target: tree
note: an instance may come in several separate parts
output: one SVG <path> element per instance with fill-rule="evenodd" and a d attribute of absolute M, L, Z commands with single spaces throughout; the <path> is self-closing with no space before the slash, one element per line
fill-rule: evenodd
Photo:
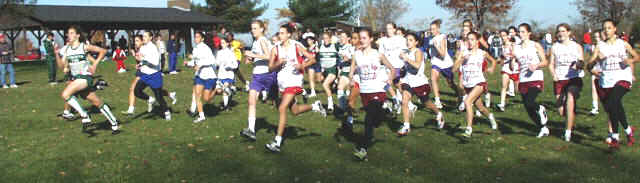
<path fill-rule="evenodd" d="M 249 32 L 251 22 L 256 18 L 262 15 L 268 8 L 268 4 L 262 4 L 262 0 L 206 0 L 206 4 L 204 5 L 193 4 L 194 10 L 210 15 L 222 18 L 230 21 L 226 26 L 228 30 L 236 32 Z"/>
<path fill-rule="evenodd" d="M 384 29 L 384 24 L 388 23 L 392 23 L 401 17 L 409 10 L 409 6 L 407 2 L 402 0 L 364 0 L 362 6 L 360 10 L 360 19 L 361 23 L 373 29 L 371 30 L 379 30 Z"/>
<path fill-rule="evenodd" d="M 337 0 L 288 0 L 288 9 L 279 9 L 277 10 L 280 17 L 285 18 L 289 18 L 291 21 L 300 23 L 304 26 L 310 28 L 314 31 L 320 31 L 322 28 L 333 24 L 337 21 L 346 21 L 350 20 L 354 12 L 353 5 L 354 5 L 353 1 Z"/>
<path fill-rule="evenodd" d="M 436 0 L 436 4 L 441 7 L 448 10 L 453 12 L 454 16 L 459 17 L 470 17 L 474 19 L 475 23 L 476 29 L 483 30 L 485 25 L 485 21 L 489 15 L 493 15 L 497 16 L 506 15 L 513 6 L 517 0 Z"/>

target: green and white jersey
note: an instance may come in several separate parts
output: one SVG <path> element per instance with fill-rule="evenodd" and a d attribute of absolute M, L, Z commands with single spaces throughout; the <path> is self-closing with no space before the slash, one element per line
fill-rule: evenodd
<path fill-rule="evenodd" d="M 318 55 L 318 59 L 322 68 L 331 68 L 336 66 L 338 58 L 338 46 L 335 44 L 328 44 L 330 45 L 321 44 L 320 47 Z"/>
<path fill-rule="evenodd" d="M 91 67 L 91 62 L 88 61 L 86 57 L 85 45 L 84 43 L 80 43 L 81 44 L 74 48 L 70 45 L 66 47 L 63 55 L 65 56 L 68 62 L 68 65 L 72 76 L 85 75 L 93 75 L 89 71 L 90 65 Z"/>

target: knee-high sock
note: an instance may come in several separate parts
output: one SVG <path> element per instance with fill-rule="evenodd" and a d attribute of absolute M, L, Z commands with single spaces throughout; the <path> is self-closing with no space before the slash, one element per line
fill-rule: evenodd
<path fill-rule="evenodd" d="M 68 98 L 66 102 L 79 113 L 81 117 L 88 117 L 88 115 L 87 113 L 82 107 L 77 100 L 78 99 L 74 96 L 72 96 Z"/>
<path fill-rule="evenodd" d="M 111 124 L 112 128 L 112 130 L 117 130 L 118 128 L 118 122 L 116 118 L 113 114 L 110 108 L 107 104 L 103 104 L 100 108 L 101 113 L 106 117 Z"/>

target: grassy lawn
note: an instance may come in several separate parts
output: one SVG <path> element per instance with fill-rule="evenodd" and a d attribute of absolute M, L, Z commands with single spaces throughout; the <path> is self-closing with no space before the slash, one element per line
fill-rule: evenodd
<path fill-rule="evenodd" d="M 604 143 L 607 116 L 602 109 L 598 116 L 588 116 L 591 105 L 591 87 L 586 81 L 578 105 L 577 125 L 571 143 L 564 142 L 560 137 L 564 132 L 565 121 L 553 108 L 552 83 L 547 72 L 544 92 L 537 100 L 549 109 L 551 136 L 536 140 L 538 130 L 524 110 L 519 96 L 510 99 L 506 112 L 494 112 L 499 124 L 499 131 L 493 133 L 486 118 L 477 119 L 472 139 L 464 139 L 456 126 L 464 122 L 464 115 L 453 111 L 455 99 L 449 89 L 442 83 L 444 90 L 443 100 L 447 106 L 445 114 L 447 128 L 441 132 L 435 128 L 434 114 L 424 109 L 417 111 L 411 135 L 401 138 L 396 137 L 395 132 L 400 125 L 401 120 L 390 115 L 375 132 L 376 144 L 370 149 L 369 162 L 356 161 L 351 154 L 355 143 L 336 132 L 341 118 L 330 116 L 325 119 L 311 112 L 290 118 L 282 154 L 268 153 L 263 145 L 273 139 L 278 118 L 277 111 L 271 105 L 258 103 L 258 142 L 248 142 L 237 133 L 246 126 L 247 93 L 241 92 L 234 98 L 234 109 L 230 112 L 216 111 L 222 99 L 218 96 L 209 108 L 207 121 L 195 125 L 185 111 L 190 103 L 193 71 L 186 69 L 178 75 L 165 75 L 165 89 L 178 92 L 178 104 L 171 106 L 174 111 L 172 122 L 164 121 L 161 117 L 146 113 L 146 101 L 137 100 L 136 115 L 129 117 L 119 114 L 127 108 L 127 97 L 133 71 L 117 75 L 113 61 L 100 64 L 98 75 L 111 84 L 106 90 L 98 91 L 98 95 L 111 106 L 122 124 L 123 133 L 112 137 L 108 128 L 97 129 L 93 136 L 81 132 L 80 120 L 66 121 L 55 116 L 62 111 L 63 100 L 59 97 L 64 85 L 48 86 L 46 63 L 15 63 L 19 89 L 0 89 L 0 155 L 0 182 L 636 182 L 640 177 L 640 154 L 638 145 L 631 147 L 623 146 L 619 151 L 610 152 Z M 640 117 L 639 92 L 635 89 L 624 97 L 624 103 L 629 123 L 639 125 L 636 118 Z M 499 102 L 498 71 L 491 76 L 489 84 L 493 103 Z M 364 113 L 360 111 L 354 130 L 357 134 L 362 134 Z M 103 116 L 94 108 L 92 118 L 98 124 L 108 124 Z M 242 71 L 248 76 L 249 67 L 242 66 Z M 82 101 L 83 106 L 90 108 L 88 102 Z M 322 101 L 326 104 L 325 96 L 321 94 Z M 130 59 L 128 68 L 134 68 Z M 584 80 L 591 81 L 588 75 Z"/>

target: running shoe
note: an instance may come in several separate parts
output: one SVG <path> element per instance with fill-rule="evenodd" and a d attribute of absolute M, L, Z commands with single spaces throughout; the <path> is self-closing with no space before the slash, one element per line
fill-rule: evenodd
<path fill-rule="evenodd" d="M 631 133 L 629 134 L 627 134 L 627 141 L 628 139 L 627 145 L 629 146 L 633 146 L 633 145 L 635 142 L 634 133 L 635 131 L 635 127 L 631 126 Z"/>
<path fill-rule="evenodd" d="M 207 119 L 203 117 L 199 117 L 197 118 L 192 122 L 195 123 L 200 123 L 204 121 L 205 120 Z"/>
<path fill-rule="evenodd" d="M 361 161 L 365 161 L 367 158 L 367 150 L 364 148 L 358 148 L 360 149 L 356 149 L 353 154 L 357 159 Z"/>
<path fill-rule="evenodd" d="M 546 127 L 542 127 L 540 130 L 539 135 L 538 133 L 537 138 L 541 138 L 545 136 L 548 136 L 550 133 L 549 129 Z"/>
<path fill-rule="evenodd" d="M 249 139 L 249 140 L 256 141 L 256 134 L 253 130 L 252 132 L 249 128 L 244 128 L 240 133 L 240 135 Z"/>
<path fill-rule="evenodd" d="M 320 100 L 316 100 L 312 105 L 312 109 L 315 113 L 316 112 L 320 113 L 322 117 L 326 117 L 327 116 L 327 112 L 324 108 Z"/>
<path fill-rule="evenodd" d="M 265 148 L 271 152 L 278 153 L 281 151 L 280 148 L 280 147 L 276 142 L 275 140 L 273 141 L 272 142 L 265 145 Z"/>

